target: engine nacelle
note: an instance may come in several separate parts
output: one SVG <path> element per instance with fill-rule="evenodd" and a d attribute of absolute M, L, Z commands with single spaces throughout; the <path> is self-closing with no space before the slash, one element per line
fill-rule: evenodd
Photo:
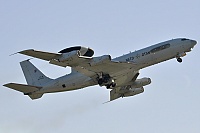
<path fill-rule="evenodd" d="M 107 62 L 111 60 L 111 56 L 109 55 L 104 55 L 99 57 L 95 57 L 90 61 L 89 65 L 90 63 L 90 67 L 91 66 L 99 65 L 99 64 Z"/>
<path fill-rule="evenodd" d="M 72 47 L 64 49 L 59 52 L 60 53 L 64 54 L 65 53 L 69 53 L 73 51 L 79 51 L 80 56 L 92 57 L 94 55 L 94 51 L 90 48 L 88 48 L 80 46 L 74 46 L 76 47 Z"/>
<path fill-rule="evenodd" d="M 62 54 L 60 58 L 58 58 L 58 61 L 61 62 L 65 62 L 66 61 L 71 62 L 77 59 L 78 57 L 79 59 L 80 53 L 79 51 L 70 51 L 72 52 L 64 53 Z"/>
<path fill-rule="evenodd" d="M 135 81 L 131 86 L 131 88 L 138 88 L 142 87 L 151 83 L 151 79 L 149 78 L 144 78 L 140 79 L 136 79 Z"/>
<path fill-rule="evenodd" d="M 124 97 L 127 97 L 136 95 L 144 92 L 144 88 L 142 87 L 138 88 L 131 88 L 127 91 L 129 92 L 124 93 Z"/>

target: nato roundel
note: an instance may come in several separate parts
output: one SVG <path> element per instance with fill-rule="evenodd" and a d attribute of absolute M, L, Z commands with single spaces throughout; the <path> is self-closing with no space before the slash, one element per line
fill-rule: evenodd
<path fill-rule="evenodd" d="M 88 48 L 80 46 L 76 46 L 74 47 L 70 47 L 62 50 L 57 53 L 66 53 L 74 51 L 78 51 L 76 50 L 80 51 L 82 57 L 83 56 L 92 57 L 94 55 L 94 51 L 90 48 Z"/>

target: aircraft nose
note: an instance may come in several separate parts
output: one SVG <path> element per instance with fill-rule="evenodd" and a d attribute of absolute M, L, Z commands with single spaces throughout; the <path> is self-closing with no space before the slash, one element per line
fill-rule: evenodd
<path fill-rule="evenodd" d="M 151 79 L 149 77 L 148 79 L 149 85 L 151 83 Z"/>
<path fill-rule="evenodd" d="M 190 40 L 193 47 L 197 44 L 197 41 L 193 40 Z"/>

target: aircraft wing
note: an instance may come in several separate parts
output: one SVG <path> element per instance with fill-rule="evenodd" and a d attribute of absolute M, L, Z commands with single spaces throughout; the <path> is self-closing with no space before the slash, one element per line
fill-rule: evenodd
<path fill-rule="evenodd" d="M 69 55 L 67 55 L 67 59 L 63 61 L 59 61 L 60 59 L 65 58 L 65 55 L 60 53 L 53 53 L 41 51 L 36 50 L 32 49 L 28 49 L 30 50 L 26 50 L 18 52 L 18 53 L 26 55 L 37 58 L 44 60 L 49 61 L 50 64 L 52 64 L 64 67 L 71 66 L 69 67 L 77 66 L 81 63 L 83 62 L 84 63 L 88 63 L 92 58 L 84 56 L 78 55 L 78 51 L 74 51 L 73 54 L 73 56 Z"/>
<path fill-rule="evenodd" d="M 124 71 L 129 70 L 130 72 L 130 69 L 134 70 L 138 70 L 136 63 L 128 62 L 122 62 L 111 60 L 109 55 L 105 55 L 100 57 L 87 58 L 80 56 L 80 57 L 76 59 L 78 63 L 74 64 L 71 64 L 67 62 L 60 62 L 56 60 L 50 60 L 50 62 L 49 63 L 60 66 L 64 67 L 69 66 L 76 70 L 77 71 L 90 77 L 98 74 L 102 72 L 105 74 L 109 74 L 110 76 L 119 75 L 121 74 L 119 73 L 124 73 Z M 99 58 L 105 58 L 105 60 L 99 63 L 98 62 L 94 64 L 94 63 L 96 59 L 99 61 Z"/>
<path fill-rule="evenodd" d="M 30 56 L 41 59 L 48 61 L 54 59 L 58 58 L 61 54 L 47 52 L 39 51 L 32 49 L 28 49 L 30 50 L 26 50 L 19 52 L 18 53 Z"/>
<path fill-rule="evenodd" d="M 108 74 L 113 77 L 114 76 L 120 75 L 121 73 L 125 73 L 123 72 L 132 69 L 136 70 L 137 65 L 133 63 L 125 62 L 118 62 L 110 60 L 110 61 L 105 62 L 98 65 L 92 66 L 88 65 L 84 65 L 84 63 L 82 69 L 85 69 L 91 72 L 95 73 L 99 73 L 104 72 L 102 73 Z M 82 72 L 80 70 L 80 67 L 79 70 L 76 71 Z M 75 68 L 76 70 L 76 67 Z"/>
<path fill-rule="evenodd" d="M 132 80 L 133 73 L 130 73 L 130 69 L 134 68 L 135 65 L 130 63 L 115 62 L 109 61 L 111 62 L 107 62 L 96 66 L 85 65 L 73 67 L 73 69 L 93 79 L 94 79 L 98 78 L 98 74 L 102 73 L 103 72 L 104 74 L 108 74 L 115 79 L 119 79 L 116 77 L 120 76 L 118 77 L 131 78 Z M 122 75 L 125 73 L 127 72 L 127 74 L 126 75 Z M 134 71 L 134 70 L 135 69 L 131 70 Z"/>
<path fill-rule="evenodd" d="M 29 49 L 30 50 L 26 50 L 19 52 L 18 53 L 30 56 L 44 60 L 49 61 L 50 64 L 53 64 L 59 66 L 65 67 L 69 66 L 81 73 L 89 77 L 93 78 L 98 74 L 103 72 L 104 74 L 108 74 L 113 77 L 122 76 L 124 76 L 122 74 L 127 71 L 128 72 L 129 71 L 130 73 L 130 69 L 134 71 L 134 70 L 138 70 L 137 66 L 135 63 L 129 62 L 122 62 L 116 61 L 111 59 L 110 55 L 105 55 L 97 57 L 89 57 L 78 55 L 75 50 L 72 54 L 72 56 L 70 55 L 66 57 L 64 61 L 60 61 L 59 59 L 61 59 L 66 56 L 64 55 L 66 54 L 54 53 L 46 52 Z"/>

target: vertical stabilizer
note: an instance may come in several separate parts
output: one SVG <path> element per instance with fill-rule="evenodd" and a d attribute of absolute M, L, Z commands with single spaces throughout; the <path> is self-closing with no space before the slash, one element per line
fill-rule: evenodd
<path fill-rule="evenodd" d="M 28 60 L 27 60 L 20 62 L 21 67 L 23 71 L 24 75 L 28 85 L 38 86 L 42 86 L 41 87 L 48 82 L 52 80 L 53 79 L 51 79 L 47 77 L 39 70 Z"/>

